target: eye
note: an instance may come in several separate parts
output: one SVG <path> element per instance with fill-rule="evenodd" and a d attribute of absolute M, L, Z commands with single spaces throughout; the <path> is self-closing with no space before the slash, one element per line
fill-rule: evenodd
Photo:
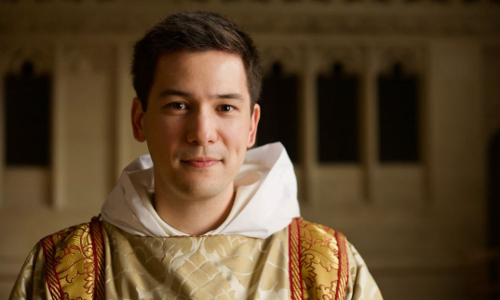
<path fill-rule="evenodd" d="M 170 102 L 172 103 L 168 103 L 167 106 L 169 108 L 171 108 L 175 110 L 183 110 L 187 109 L 187 105 L 185 103 L 179 102 Z"/>
<path fill-rule="evenodd" d="M 219 111 L 226 112 L 230 112 L 234 110 L 234 107 L 231 105 L 221 105 L 216 109 Z"/>

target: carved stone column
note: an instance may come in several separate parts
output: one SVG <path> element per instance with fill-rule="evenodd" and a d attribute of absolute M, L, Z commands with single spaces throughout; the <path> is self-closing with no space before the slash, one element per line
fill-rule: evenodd
<path fill-rule="evenodd" d="M 61 43 L 57 50 L 56 63 L 57 72 L 55 84 L 56 90 L 55 94 L 54 173 L 55 204 L 57 208 L 69 207 L 80 208 L 99 208 L 115 179 L 113 152 L 113 147 L 115 143 L 113 129 L 115 124 L 114 115 L 112 68 L 113 64 L 112 45 L 104 43 Z"/>
<path fill-rule="evenodd" d="M 130 65 L 132 57 L 133 47 L 133 42 L 127 40 L 116 44 L 115 79 L 114 85 L 115 93 L 115 107 L 113 112 L 116 116 L 115 132 L 116 140 L 115 153 L 116 153 L 114 170 L 115 176 L 119 176 L 125 166 L 140 155 L 147 154 L 148 150 L 146 142 L 140 143 L 134 139 L 132 130 L 131 119 L 131 108 L 132 102 L 136 94 L 133 88 L 132 79 L 130 72 Z"/>

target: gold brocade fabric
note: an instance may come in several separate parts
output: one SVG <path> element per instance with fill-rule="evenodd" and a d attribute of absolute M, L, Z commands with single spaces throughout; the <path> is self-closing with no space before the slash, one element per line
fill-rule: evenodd
<path fill-rule="evenodd" d="M 377 286 L 359 255 L 341 234 L 321 225 L 307 222 L 300 218 L 294 220 L 289 226 L 265 239 L 251 238 L 239 235 L 191 236 L 160 238 L 132 235 L 106 222 L 102 222 L 102 244 L 100 250 L 96 230 L 91 235 L 92 223 L 75 226 L 45 238 L 36 245 L 22 269 L 9 299 L 67 299 L 84 300 L 99 299 L 105 295 L 105 299 L 320 299 L 351 299 L 355 300 L 382 299 Z M 48 250 L 52 241 L 57 246 L 52 254 Z M 104 282 L 102 292 L 95 283 Z M 97 255 L 101 250 L 106 264 Z M 60 288 L 58 292 L 56 276 L 59 280 Z M 50 257 L 57 258 L 51 262 Z"/>
<path fill-rule="evenodd" d="M 40 241 L 43 250 L 45 261 L 45 277 L 47 293 L 55 300 L 64 299 L 104 299 L 104 290 L 102 273 L 103 269 L 103 261 L 102 237 L 101 222 L 94 222 L 73 226 L 57 233 L 46 237 Z"/>
<path fill-rule="evenodd" d="M 106 256 L 112 259 L 106 263 L 106 297 L 112 299 L 288 299 L 288 288 L 287 229 L 283 230 L 266 239 L 249 238 L 239 235 L 159 238 L 135 236 L 127 233 L 105 222 L 106 238 L 112 239 L 106 243 Z"/>
<path fill-rule="evenodd" d="M 348 259 L 345 236 L 327 227 L 306 221 L 301 218 L 295 220 L 297 229 L 299 238 L 299 252 L 301 273 L 300 275 L 302 279 L 301 285 L 302 294 L 299 299 L 343 299 L 346 291 L 349 270 L 348 265 Z M 293 232 L 294 225 L 292 222 L 290 232 Z M 292 258 L 292 250 L 290 255 Z"/>

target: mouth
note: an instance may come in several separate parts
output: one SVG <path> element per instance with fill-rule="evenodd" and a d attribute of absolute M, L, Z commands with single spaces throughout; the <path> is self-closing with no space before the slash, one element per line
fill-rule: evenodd
<path fill-rule="evenodd" d="M 211 167 L 215 165 L 221 161 L 221 160 L 215 158 L 207 157 L 197 157 L 195 158 L 188 159 L 184 160 L 181 160 L 181 163 L 197 168 L 206 168 Z"/>

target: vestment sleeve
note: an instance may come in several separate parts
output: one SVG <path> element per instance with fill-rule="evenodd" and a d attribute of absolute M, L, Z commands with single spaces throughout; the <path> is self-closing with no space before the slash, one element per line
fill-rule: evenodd
<path fill-rule="evenodd" d="M 381 300 L 383 299 L 380 291 L 375 281 L 369 271 L 367 266 L 361 256 L 357 251 L 352 244 L 348 243 L 347 247 L 349 266 L 349 277 L 345 299 L 346 300 Z"/>
<path fill-rule="evenodd" d="M 9 300 L 32 299 L 36 300 L 47 299 L 46 288 L 43 273 L 45 263 L 42 249 L 40 243 L 37 243 L 26 259 L 10 295 Z"/>

